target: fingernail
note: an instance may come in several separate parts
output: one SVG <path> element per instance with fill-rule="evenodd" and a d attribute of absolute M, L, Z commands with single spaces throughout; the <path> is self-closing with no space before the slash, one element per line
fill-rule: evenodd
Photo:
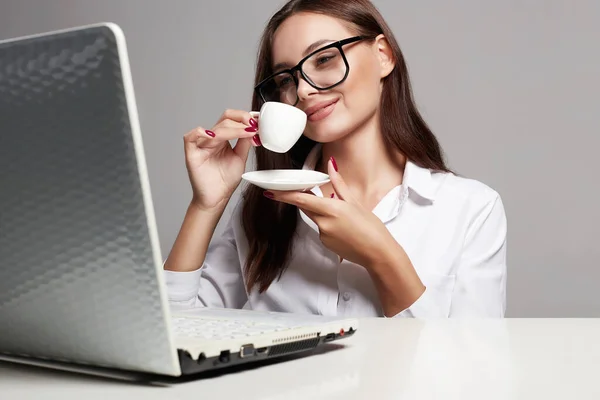
<path fill-rule="evenodd" d="M 264 191 L 263 194 L 266 197 L 270 199 L 273 199 L 274 198 L 274 194 L 272 192 L 268 191 Z"/>
<path fill-rule="evenodd" d="M 249 121 L 250 126 L 256 128 L 258 125 L 257 121 L 253 118 L 252 117 Z"/>
<path fill-rule="evenodd" d="M 336 172 L 338 171 L 338 167 L 334 157 L 332 157 L 330 158 L 333 166 Z"/>
<path fill-rule="evenodd" d="M 254 142 L 257 146 L 261 146 L 262 144 L 258 135 L 254 135 L 256 136 L 253 136 L 253 140 Z"/>
<path fill-rule="evenodd" d="M 335 197 L 335 195 L 333 192 L 330 197 L 333 198 Z"/>
<path fill-rule="evenodd" d="M 255 127 L 251 127 L 253 126 L 245 128 L 245 131 L 248 132 L 257 132 L 257 128 Z"/>
<path fill-rule="evenodd" d="M 210 130 L 205 130 L 205 133 L 209 136 L 214 137 L 216 136 L 214 132 Z"/>

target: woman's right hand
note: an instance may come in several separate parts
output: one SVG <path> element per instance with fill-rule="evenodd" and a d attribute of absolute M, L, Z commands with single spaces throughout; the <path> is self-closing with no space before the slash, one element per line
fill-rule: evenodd
<path fill-rule="evenodd" d="M 193 191 L 193 204 L 206 211 L 223 210 L 232 194 L 241 181 L 250 147 L 260 145 L 257 133 L 258 123 L 251 116 L 249 112 L 240 110 L 226 110 L 214 127 L 209 130 L 199 127 L 187 133 L 184 138 L 186 166 Z M 236 144 L 233 148 L 228 141 L 238 139 Z"/>

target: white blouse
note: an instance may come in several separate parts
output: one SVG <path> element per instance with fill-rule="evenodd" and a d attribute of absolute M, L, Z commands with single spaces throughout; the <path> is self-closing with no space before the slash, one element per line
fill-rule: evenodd
<path fill-rule="evenodd" d="M 426 289 L 419 299 L 395 317 L 504 317 L 506 305 L 506 243 L 507 223 L 504 208 L 498 193 L 480 182 L 447 173 L 434 173 L 407 161 L 402 184 L 392 189 L 373 210 L 407 254 Z M 375 287 L 367 271 L 361 266 L 345 260 L 340 264 L 338 256 L 321 243 L 316 225 L 301 211 L 293 254 L 288 267 L 279 280 L 275 280 L 265 292 L 259 294 L 257 288 L 248 293 L 245 288 L 245 276 L 243 268 L 248 250 L 248 243 L 241 225 L 241 202 L 236 207 L 221 237 L 212 240 L 203 266 L 194 272 L 164 271 L 170 305 L 177 308 L 206 307 L 224 307 L 348 317 L 382 317 L 383 311 Z M 320 145 L 316 145 L 307 158 L 304 168 L 314 169 L 320 154 Z M 317 196 L 324 196 L 318 187 L 313 190 Z"/>

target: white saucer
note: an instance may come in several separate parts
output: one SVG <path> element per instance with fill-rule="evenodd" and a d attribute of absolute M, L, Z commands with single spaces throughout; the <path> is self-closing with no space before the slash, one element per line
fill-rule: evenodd
<path fill-rule="evenodd" d="M 330 179 L 328 175 L 317 171 L 309 170 L 287 169 L 281 169 L 277 170 L 267 170 L 248 172 L 242 175 L 243 179 L 257 186 L 267 190 L 291 191 L 300 190 L 305 190 L 328 183 Z"/>

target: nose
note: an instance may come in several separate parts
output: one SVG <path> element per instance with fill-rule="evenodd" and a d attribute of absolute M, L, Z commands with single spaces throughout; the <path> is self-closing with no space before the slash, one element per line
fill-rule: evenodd
<path fill-rule="evenodd" d="M 307 100 L 309 96 L 318 92 L 318 90 L 313 87 L 306 81 L 302 75 L 303 74 L 299 74 L 298 79 L 297 95 L 299 100 L 300 101 Z"/>

